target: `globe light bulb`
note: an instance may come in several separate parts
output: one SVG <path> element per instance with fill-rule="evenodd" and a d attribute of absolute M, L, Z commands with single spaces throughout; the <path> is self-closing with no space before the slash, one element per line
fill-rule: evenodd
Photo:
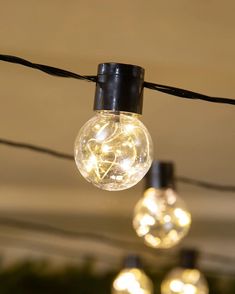
<path fill-rule="evenodd" d="M 161 285 L 161 294 L 208 294 L 209 292 L 208 285 L 206 280 L 202 273 L 197 269 L 198 251 L 194 249 L 182 249 L 180 253 L 179 267 L 177 267 L 169 272 L 166 277 L 163 281 Z"/>
<path fill-rule="evenodd" d="M 172 270 L 166 277 L 163 281 L 161 285 L 161 294 L 208 294 L 209 292 L 208 285 L 206 280 L 201 272 L 197 269 L 189 269 L 181 268 L 179 267 Z"/>
<path fill-rule="evenodd" d="M 121 190 L 129 188 L 138 183 L 145 175 L 151 166 L 152 160 L 152 141 L 148 131 L 136 114 L 120 113 L 119 114 L 108 111 L 102 111 L 98 113 L 82 127 L 77 137 L 75 144 L 75 160 L 78 168 L 82 175 L 90 182 L 101 189 L 113 191 Z"/>
<path fill-rule="evenodd" d="M 97 187 L 105 190 L 116 191 L 127 189 L 138 183 L 145 175 L 151 166 L 153 149 L 150 134 L 144 125 L 139 119 L 142 109 L 144 74 L 144 69 L 138 66 L 124 64 L 110 63 L 99 64 L 98 71 L 96 89 L 94 108 L 96 115 L 87 122 L 81 129 L 76 139 L 74 151 L 76 164 L 80 172 L 88 182 L 90 182 Z"/>
<path fill-rule="evenodd" d="M 191 222 L 191 216 L 186 207 L 183 201 L 172 188 L 161 187 L 161 182 L 157 181 L 156 183 L 159 188 L 151 187 L 146 189 L 143 197 L 139 200 L 134 209 L 133 226 L 138 236 L 144 239 L 145 244 L 154 248 L 169 248 L 174 246 L 188 233 Z M 161 163 L 160 167 L 167 166 L 167 164 Z M 152 176 L 159 177 L 159 174 L 151 174 Z M 155 181 L 158 178 L 154 178 Z M 158 169 L 159 165 L 157 165 Z"/>
<path fill-rule="evenodd" d="M 125 268 L 118 274 L 113 283 L 112 288 L 112 294 L 153 294 L 153 285 L 151 280 L 150 279 L 144 272 L 140 267 L 135 267 L 133 264 L 133 266 Z"/>

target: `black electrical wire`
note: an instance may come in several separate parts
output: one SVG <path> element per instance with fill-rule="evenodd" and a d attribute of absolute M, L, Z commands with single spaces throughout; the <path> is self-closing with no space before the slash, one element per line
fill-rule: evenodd
<path fill-rule="evenodd" d="M 37 240 L 19 237 L 5 236 L 0 235 L 0 248 L 3 247 L 15 249 L 25 249 L 29 250 L 33 252 L 39 252 L 51 256 L 55 256 L 67 258 L 74 260 L 79 260 L 84 262 L 88 259 L 94 256 L 85 252 L 81 252 L 81 250 L 75 250 L 71 248 L 63 246 L 56 244 L 50 244 L 47 242 L 40 242 Z M 115 266 L 117 269 L 120 265 L 119 263 L 114 261 L 114 257 L 107 254 L 102 253 L 102 256 L 99 255 L 100 259 L 94 259 L 95 262 L 107 264 L 110 266 Z"/>
<path fill-rule="evenodd" d="M 81 250 L 74 250 L 74 249 L 56 244 L 50 244 L 47 242 L 40 242 L 37 240 L 19 237 L 5 236 L 0 235 L 0 248 L 7 248 L 28 250 L 50 256 L 55 256 L 67 258 L 74 260 L 83 262 L 85 264 L 86 260 L 93 259 L 93 255 L 81 252 Z M 115 257 L 107 254 L 102 253 L 102 255 L 99 254 L 99 258 L 95 257 L 94 260 L 95 263 L 102 263 L 113 267 L 117 269 L 120 267 L 120 263 L 115 261 Z M 202 253 L 201 252 L 202 259 L 210 260 L 210 257 L 212 257 L 213 261 L 217 261 L 223 263 L 228 264 L 228 260 L 231 264 L 232 260 L 228 257 L 226 257 L 215 254 Z M 210 269 L 209 273 L 207 268 L 202 271 L 208 276 L 217 276 L 222 274 L 228 276 L 234 277 L 234 272 L 223 271 L 219 272 L 217 270 L 213 273 Z M 154 266 L 149 264 L 145 264 L 145 268 L 151 271 L 152 269 L 156 273 L 156 268 L 160 274 L 166 272 L 161 270 L 156 266 L 155 260 L 154 262 Z M 172 258 L 170 255 L 169 259 L 172 264 Z M 175 254 L 175 260 L 177 260 L 177 254 Z"/>
<path fill-rule="evenodd" d="M 177 176 L 177 181 L 186 184 L 188 184 L 204 188 L 209 189 L 211 189 L 226 192 L 235 192 L 235 186 L 230 185 L 226 185 L 211 183 L 199 180 L 193 179 L 187 177 L 179 176 L 178 178 Z"/>
<path fill-rule="evenodd" d="M 201 252 L 200 255 L 202 258 L 203 260 L 204 258 L 211 262 L 215 262 L 222 263 L 230 264 L 235 263 L 235 258 L 231 257 L 225 256 L 218 254 L 206 252 Z"/>
<path fill-rule="evenodd" d="M 74 158 L 75 157 L 71 154 L 68 154 L 51 149 L 34 145 L 33 144 L 18 142 L 13 141 L 1 138 L 0 139 L 0 144 L 7 145 L 7 146 L 19 148 L 26 149 L 36 152 L 43 153 L 52 156 L 57 157 L 62 159 L 73 160 Z"/>
<path fill-rule="evenodd" d="M 69 230 L 61 228 L 51 225 L 43 223 L 33 222 L 5 217 L 0 217 L 0 225 L 9 227 L 13 227 L 19 229 L 34 231 L 39 232 L 43 232 L 48 234 L 52 234 L 66 238 L 71 238 L 83 240 L 90 240 L 95 242 L 99 242 L 119 249 L 121 248 L 142 250 L 146 248 L 140 244 L 142 243 L 132 242 L 134 241 L 123 240 L 97 233 L 84 231 L 79 231 Z"/>
<path fill-rule="evenodd" d="M 159 253 L 163 258 L 164 254 L 166 258 L 170 257 L 170 259 L 176 257 L 175 253 L 171 253 L 162 251 L 157 251 L 149 247 L 143 246 L 137 242 L 129 241 L 91 232 L 78 231 L 70 230 L 58 227 L 43 223 L 26 221 L 7 217 L 0 217 L 0 225 L 3 226 L 29 231 L 51 234 L 65 238 L 71 238 L 81 240 L 89 240 L 91 241 L 105 244 L 115 248 L 129 250 L 138 250 L 144 254 L 149 255 L 153 258 L 159 259 Z M 235 263 L 235 259 L 230 257 L 218 254 L 201 252 L 201 256 L 205 259 L 216 262 L 221 263 L 231 264 Z M 0 237 L 1 240 L 1 234 Z"/>
<path fill-rule="evenodd" d="M 131 252 L 136 251 L 140 252 L 142 254 L 149 255 L 150 258 L 159 259 L 154 249 L 148 248 L 143 244 L 137 242 L 121 239 L 93 232 L 85 231 L 77 231 L 65 229 L 51 225 L 43 223 L 33 222 L 5 217 L 0 217 L 0 226 L 4 226 L 28 231 L 41 232 L 48 234 L 52 234 L 63 238 L 67 238 L 79 240 L 89 240 L 96 243 L 101 243 L 117 249 L 123 249 L 131 251 Z"/>
<path fill-rule="evenodd" d="M 0 54 L 0 60 L 3 61 L 18 64 L 35 69 L 42 71 L 50 75 L 56 76 L 58 77 L 73 78 L 81 80 L 85 80 L 93 82 L 97 82 L 97 77 L 92 75 L 86 76 L 74 73 L 73 72 L 54 67 L 46 65 L 34 63 L 18 57 L 9 55 Z M 235 105 L 235 99 L 226 98 L 220 97 L 213 97 L 198 93 L 187 90 L 169 86 L 148 82 L 144 82 L 144 87 L 149 89 L 159 91 L 171 95 L 183 98 L 190 99 L 197 99 L 209 102 L 220 103 L 226 104 Z"/>
<path fill-rule="evenodd" d="M 38 252 L 39 251 L 49 255 L 52 255 L 61 256 L 73 259 L 82 259 L 81 254 L 81 252 L 77 250 L 72 250 L 71 248 L 67 248 L 63 246 L 53 245 L 47 244 L 44 242 L 34 241 L 24 238 L 13 237 L 5 236 L 1 236 L 0 234 L 0 247 L 5 247 L 9 248 L 24 249 L 30 250 Z"/>
<path fill-rule="evenodd" d="M 0 144 L 5 145 L 11 147 L 26 149 L 36 152 L 42 153 L 59 158 L 69 160 L 74 160 L 74 156 L 71 154 L 63 153 L 55 150 L 26 143 L 18 142 L 2 138 L 0 138 Z M 226 185 L 211 183 L 204 181 L 194 179 L 182 176 L 178 176 L 176 179 L 177 181 L 182 183 L 200 187 L 203 188 L 220 191 L 227 192 L 235 192 L 235 186 L 230 185 Z"/>
<path fill-rule="evenodd" d="M 89 259 L 93 260 L 93 255 L 81 252 L 81 250 L 74 250 L 74 249 L 56 244 L 50 244 L 47 242 L 40 242 L 37 240 L 19 237 L 5 236 L 0 235 L 0 248 L 7 248 L 28 250 L 50 256 L 55 256 L 67 258 L 85 263 Z M 102 255 L 99 254 L 99 258 L 95 257 L 94 260 L 95 263 L 102 263 L 113 267 L 117 269 L 120 267 L 120 263 L 115 261 L 115 257 L 102 253 Z M 224 271 L 218 272 L 218 270 L 212 272 L 212 268 L 208 273 L 208 269 L 204 269 L 203 272 L 208 276 L 220 276 L 221 274 L 234 277 L 234 272 Z M 222 263 L 232 262 L 232 260 L 228 257 L 212 254 L 213 261 L 218 261 Z M 159 273 L 166 273 L 157 267 L 156 269 L 156 264 L 154 261 L 155 266 L 145 263 L 145 268 L 149 270 L 149 271 L 154 270 L 155 273 L 157 269 Z M 210 260 L 211 254 L 205 253 L 201 253 L 202 259 Z M 172 267 L 172 257 L 170 257 L 170 263 Z M 177 260 L 177 253 L 175 256 L 175 260 Z"/>
<path fill-rule="evenodd" d="M 183 89 L 177 88 L 175 87 L 162 85 L 153 83 L 145 82 L 144 85 L 147 89 L 148 88 L 152 90 L 155 90 L 171 95 L 183 98 L 199 100 L 201 100 L 209 102 L 219 103 L 235 105 L 235 99 L 225 98 L 217 97 L 213 97 L 198 93 Z"/>
<path fill-rule="evenodd" d="M 28 67 L 36 69 L 44 72 L 50 75 L 56 76 L 58 77 L 75 78 L 73 79 L 85 80 L 95 82 L 96 80 L 96 76 L 85 76 L 74 73 L 69 71 L 54 67 L 51 66 L 34 63 L 18 57 L 9 55 L 4 55 L 0 54 L 0 60 L 7 62 L 18 64 Z"/>

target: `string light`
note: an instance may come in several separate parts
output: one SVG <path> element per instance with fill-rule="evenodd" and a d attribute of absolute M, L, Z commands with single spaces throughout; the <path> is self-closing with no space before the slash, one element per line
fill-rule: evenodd
<path fill-rule="evenodd" d="M 113 283 L 112 292 L 112 294 L 153 294 L 153 286 L 152 282 L 148 276 L 144 273 L 140 260 L 137 256 L 129 256 L 125 259 L 124 264 L 124 269 L 118 274 Z"/>
<path fill-rule="evenodd" d="M 191 216 L 184 203 L 176 193 L 174 187 L 174 181 L 173 164 L 169 162 L 162 162 L 154 161 L 150 170 L 146 177 L 146 189 L 143 198 L 139 200 L 134 210 L 133 225 L 136 232 L 139 237 L 142 237 L 147 245 L 156 248 L 169 248 L 174 246 L 188 233 L 191 222 Z"/>
<path fill-rule="evenodd" d="M 166 277 L 163 281 L 161 285 L 161 294 L 208 294 L 209 292 L 208 285 L 206 280 L 204 276 L 196 267 L 197 255 L 198 255 L 197 251 L 193 250 L 182 250 L 181 254 L 180 267 L 175 268 L 168 273 Z"/>
<path fill-rule="evenodd" d="M 23 65 L 33 67 L 51 74 L 52 69 L 56 70 L 58 76 L 79 78 L 97 82 L 95 109 L 98 114 L 84 125 L 75 141 L 75 159 L 79 170 L 84 177 L 98 187 L 107 190 L 123 190 L 131 187 L 142 179 L 150 167 L 152 160 L 152 143 L 150 135 L 144 125 L 138 120 L 138 116 L 141 112 L 143 87 L 164 92 L 184 98 L 197 99 L 220 103 L 235 104 L 234 99 L 212 97 L 172 87 L 144 82 L 143 77 L 143 69 L 136 66 L 110 63 L 100 65 L 98 77 L 90 76 L 82 76 L 58 69 L 37 64 L 33 64 L 26 61 Z M 178 197 L 172 186 L 154 186 L 147 189 L 142 200 L 137 204 L 133 223 L 138 235 L 144 237 L 146 243 L 153 247 L 166 248 L 174 246 L 185 236 L 189 229 L 191 221 L 191 217 L 184 204 Z M 192 266 L 182 267 L 172 270 L 162 284 L 162 294 L 178 293 L 187 294 L 208 294 L 207 282 L 200 271 Z M 145 294 L 152 293 L 151 281 L 138 267 L 124 269 L 115 280 L 113 286 L 113 293 L 126 293 Z M 124 94 L 131 94 L 129 103 L 126 99 L 127 95 L 121 96 L 124 88 Z M 126 82 L 129 78 L 133 78 L 128 87 Z M 138 96 L 131 95 L 139 89 Z M 161 235 L 156 237 L 154 231 Z M 104 94 L 109 93 L 113 92 L 112 96 Z"/>
<path fill-rule="evenodd" d="M 138 118 L 142 111 L 143 85 L 144 70 L 140 67 L 131 65 L 111 63 L 99 64 L 94 109 L 98 113 L 82 127 L 75 142 L 75 160 L 78 168 L 84 178 L 99 188 L 112 191 L 123 190 L 131 187 L 139 182 L 147 172 L 151 165 L 152 161 L 152 141 L 148 131 L 141 121 Z"/>
<path fill-rule="evenodd" d="M 123 139 L 127 137 L 124 131 L 126 122 L 127 124 L 132 120 L 125 114 L 141 114 L 142 108 L 143 89 L 147 88 L 183 98 L 190 99 L 197 99 L 217 103 L 221 103 L 235 105 L 235 99 L 219 97 L 213 97 L 183 89 L 144 81 L 144 69 L 138 66 L 114 63 L 107 63 L 99 65 L 98 76 L 86 76 L 55 67 L 31 62 L 16 56 L 0 54 L 0 60 L 7 62 L 18 64 L 38 70 L 53 76 L 83 80 L 97 83 L 95 103 L 95 110 L 100 111 L 102 118 L 97 117 L 89 121 L 82 129 L 75 143 L 75 161 L 82 175 L 96 186 L 103 189 L 112 191 L 130 188 L 141 180 L 150 166 L 152 159 L 152 145 L 150 136 L 147 130 L 141 122 L 133 119 L 132 123 L 137 126 L 133 136 L 128 143 L 129 148 L 121 148 L 117 149 L 118 139 L 114 142 L 110 142 L 109 137 L 104 136 L 104 140 L 108 140 L 111 146 L 102 145 L 100 139 L 87 137 L 86 131 L 92 135 L 94 131 L 91 126 L 98 126 L 97 121 L 102 120 L 104 124 L 103 127 L 105 129 L 107 125 L 113 125 L 112 121 L 115 125 L 109 134 L 113 141 L 113 135 L 116 139 L 119 137 Z M 138 144 L 142 144 L 143 149 L 137 148 Z M 188 183 L 188 179 L 182 179 Z M 205 187 L 210 188 L 207 184 Z"/>

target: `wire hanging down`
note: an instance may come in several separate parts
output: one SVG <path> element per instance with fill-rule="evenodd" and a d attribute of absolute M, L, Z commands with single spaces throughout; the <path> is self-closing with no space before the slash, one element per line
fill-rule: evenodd
<path fill-rule="evenodd" d="M 54 67 L 46 65 L 34 63 L 18 57 L 9 55 L 0 54 L 0 60 L 3 61 L 18 64 L 39 70 L 51 75 L 59 77 L 71 78 L 89 81 L 96 82 L 98 77 L 91 75 L 86 76 L 74 73 L 73 72 Z M 198 93 L 187 90 L 165 85 L 155 84 L 157 83 L 144 82 L 144 87 L 149 89 L 159 91 L 171 95 L 183 98 L 201 100 L 209 102 L 226 104 L 235 105 L 235 99 L 226 98 L 220 97 L 213 97 Z"/>
<path fill-rule="evenodd" d="M 69 154 L 61 152 L 55 150 L 26 143 L 18 142 L 13 141 L 1 138 L 0 139 L 0 144 L 5 145 L 11 147 L 19 148 L 23 149 L 27 149 L 35 152 L 42 153 L 55 157 L 68 160 L 74 160 L 74 158 L 73 154 Z M 188 184 L 204 188 L 209 189 L 227 192 L 235 192 L 235 186 L 229 185 L 223 185 L 211 183 L 182 176 L 180 176 L 176 178 L 177 181 L 186 184 Z"/>

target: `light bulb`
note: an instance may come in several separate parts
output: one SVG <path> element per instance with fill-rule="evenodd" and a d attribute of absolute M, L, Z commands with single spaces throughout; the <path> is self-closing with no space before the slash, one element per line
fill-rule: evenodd
<path fill-rule="evenodd" d="M 197 269 L 189 269 L 181 268 L 179 267 L 172 270 L 166 277 L 163 281 L 161 285 L 161 294 L 208 294 L 209 292 L 208 285 L 206 280 L 201 272 Z"/>
<path fill-rule="evenodd" d="M 95 95 L 94 108 L 96 115 L 85 124 L 80 131 L 75 142 L 75 160 L 78 168 L 81 173 L 89 182 L 102 189 L 111 191 L 115 191 L 127 189 L 135 185 L 144 177 L 151 165 L 152 161 L 152 141 L 148 131 L 138 118 L 142 112 L 144 81 L 144 69 L 140 66 L 116 63 L 107 63 L 99 64 L 96 79 L 96 90 Z"/>
<path fill-rule="evenodd" d="M 144 272 L 144 271 L 138 268 L 127 268 L 129 269 L 124 269 L 118 274 L 113 283 L 112 292 L 112 294 L 152 294 L 153 292 L 153 286 L 151 281 L 148 277 Z"/>
<path fill-rule="evenodd" d="M 137 114 L 125 113 L 117 113 L 109 111 L 100 111 L 82 127 L 77 137 L 75 144 L 75 159 L 78 169 L 87 181 L 102 189 L 112 191 L 123 190 L 131 187 L 138 183 L 145 175 L 150 167 L 152 162 L 152 141 L 147 129 L 139 119 Z"/>
<path fill-rule="evenodd" d="M 191 214 L 188 212 L 184 203 L 173 189 L 169 188 L 162 189 L 148 188 L 144 193 L 143 197 L 137 204 L 134 211 L 133 226 L 138 236 L 144 238 L 146 245 L 156 248 L 169 248 L 175 245 L 186 235 L 189 230 L 191 222 Z"/>

